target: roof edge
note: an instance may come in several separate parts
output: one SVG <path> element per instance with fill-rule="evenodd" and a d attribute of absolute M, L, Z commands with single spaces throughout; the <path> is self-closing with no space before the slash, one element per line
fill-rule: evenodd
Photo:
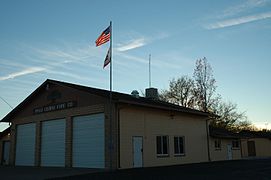
<path fill-rule="evenodd" d="M 131 101 L 123 100 L 119 100 L 119 102 L 123 103 L 136 105 L 148 107 L 152 108 L 156 108 L 165 110 L 169 110 L 179 112 L 185 113 L 192 114 L 196 115 L 209 117 L 210 114 L 208 113 L 196 110 L 183 107 L 179 106 L 179 109 L 178 107 L 174 108 L 170 107 L 166 107 L 161 105 L 152 105 L 145 103 L 140 103 Z M 173 103 L 172 105 L 174 105 Z"/>
<path fill-rule="evenodd" d="M 8 113 L 5 117 L 0 120 L 0 122 L 10 122 L 10 120 L 18 111 L 21 107 L 25 105 L 28 101 L 29 100 L 41 90 L 43 86 L 47 85 L 45 84 L 51 81 L 50 79 L 46 79 L 42 84 L 29 95 L 18 105 Z"/>
<path fill-rule="evenodd" d="M 96 94 L 96 95 L 109 98 L 109 93 L 110 91 L 102 89 L 94 88 L 86 86 L 65 82 L 50 79 L 46 79 L 43 83 L 28 96 L 18 105 L 5 116 L 0 122 L 10 122 L 11 120 L 21 108 L 25 105 L 36 95 L 42 90 L 47 83 L 51 83 L 57 85 L 64 86 L 69 88 L 73 88 L 78 90 L 83 91 L 90 93 Z M 112 91 L 113 95 L 113 98 L 115 98 L 120 102 L 138 105 L 145 106 L 162 109 L 169 110 L 186 113 L 209 117 L 210 115 L 209 113 L 185 107 L 162 101 L 160 101 L 150 100 L 144 97 L 142 97 L 141 102 L 133 101 L 130 99 L 130 95 L 128 94 Z"/>

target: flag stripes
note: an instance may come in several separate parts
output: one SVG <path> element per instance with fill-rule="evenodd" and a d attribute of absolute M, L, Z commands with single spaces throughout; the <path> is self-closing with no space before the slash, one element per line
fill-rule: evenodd
<path fill-rule="evenodd" d="M 99 46 L 109 41 L 110 40 L 111 32 L 111 27 L 109 26 L 106 30 L 105 29 L 97 39 L 95 42 L 97 47 L 98 46 Z"/>
<path fill-rule="evenodd" d="M 109 64 L 111 63 L 111 58 L 112 48 L 111 35 L 112 29 L 111 22 L 110 20 L 110 25 L 105 29 L 97 39 L 95 42 L 97 47 L 98 46 L 99 46 L 109 41 L 110 41 L 110 46 L 107 52 L 106 59 L 105 57 L 103 68 L 104 68 Z M 110 67 L 110 78 L 111 76 L 111 65 Z M 111 80 L 110 81 L 111 83 Z"/>

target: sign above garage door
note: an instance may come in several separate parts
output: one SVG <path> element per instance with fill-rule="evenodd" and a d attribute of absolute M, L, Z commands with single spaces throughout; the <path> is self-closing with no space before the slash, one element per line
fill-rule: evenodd
<path fill-rule="evenodd" d="M 76 107 L 77 103 L 76 101 L 67 101 L 69 102 L 65 102 L 51 105 L 47 106 L 39 107 L 40 108 L 35 108 L 33 111 L 34 114 L 38 114 L 48 112 L 59 110 L 67 109 L 69 108 Z"/>

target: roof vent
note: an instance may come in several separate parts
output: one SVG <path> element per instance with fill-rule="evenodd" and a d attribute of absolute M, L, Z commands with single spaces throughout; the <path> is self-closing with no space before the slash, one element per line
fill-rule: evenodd
<path fill-rule="evenodd" d="M 156 88 L 147 88 L 145 91 L 145 97 L 150 99 L 157 100 L 158 100 L 158 89 Z"/>
<path fill-rule="evenodd" d="M 138 98 L 139 98 L 139 92 L 137 90 L 133 90 L 131 93 L 132 96 Z"/>

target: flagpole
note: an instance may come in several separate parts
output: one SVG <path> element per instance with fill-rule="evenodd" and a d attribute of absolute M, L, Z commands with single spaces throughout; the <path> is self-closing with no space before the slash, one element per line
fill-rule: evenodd
<path fill-rule="evenodd" d="M 110 93 L 111 95 L 109 96 L 112 96 L 112 58 L 113 60 L 112 56 L 113 58 L 112 53 L 112 21 L 110 21 L 110 52 L 111 56 L 110 65 Z"/>
<path fill-rule="evenodd" d="M 151 88 L 151 54 L 149 54 L 149 88 Z"/>
<path fill-rule="evenodd" d="M 112 100 L 112 21 L 110 21 L 110 26 L 103 31 L 102 33 L 95 42 L 97 47 L 98 46 L 99 46 L 109 41 L 110 41 L 110 46 L 105 59 L 104 64 L 104 69 L 109 63 L 110 65 L 110 83 L 109 100 L 109 122 L 109 142 L 106 142 L 108 149 L 109 155 L 110 168 L 111 170 L 113 166 L 112 161 L 113 163 L 113 148 L 114 150 L 113 141 L 113 125 Z"/>
<path fill-rule="evenodd" d="M 113 61 L 111 60 L 113 60 L 112 47 L 112 21 L 110 21 L 110 53 L 111 57 L 110 62 L 110 135 L 109 142 L 110 140 L 109 144 L 110 158 L 110 169 L 112 169 L 112 161 L 113 163 L 112 158 L 113 154 L 112 150 L 113 151 L 112 134 L 112 121 L 113 123 L 112 118 L 112 65 Z"/>

